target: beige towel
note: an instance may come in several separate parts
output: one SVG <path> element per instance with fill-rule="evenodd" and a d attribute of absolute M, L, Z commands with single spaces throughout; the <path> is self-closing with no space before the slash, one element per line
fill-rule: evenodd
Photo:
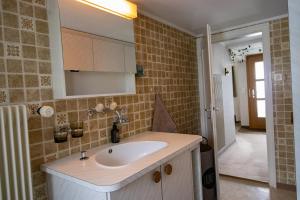
<path fill-rule="evenodd" d="M 155 99 L 156 100 L 154 110 L 153 122 L 152 131 L 159 132 L 163 132 L 176 133 L 176 125 L 168 112 L 165 107 L 159 95 L 156 94 Z"/>

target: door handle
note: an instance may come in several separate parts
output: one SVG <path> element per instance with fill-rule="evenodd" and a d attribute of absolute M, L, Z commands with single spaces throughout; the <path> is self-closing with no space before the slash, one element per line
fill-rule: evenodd
<path fill-rule="evenodd" d="M 211 112 L 211 109 L 209 108 L 205 108 L 206 113 L 207 112 Z"/>
<path fill-rule="evenodd" d="M 255 90 L 253 89 L 249 89 L 248 94 L 249 98 L 253 98 L 254 100 L 255 96 Z"/>
<path fill-rule="evenodd" d="M 219 111 L 219 108 L 217 107 L 213 107 L 214 112 L 215 111 Z"/>
<path fill-rule="evenodd" d="M 255 91 L 256 90 L 252 89 L 252 96 L 253 100 L 255 97 Z"/>

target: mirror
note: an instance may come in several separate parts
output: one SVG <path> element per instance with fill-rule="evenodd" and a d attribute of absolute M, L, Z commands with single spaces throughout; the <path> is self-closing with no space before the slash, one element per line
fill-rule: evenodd
<path fill-rule="evenodd" d="M 107 96 L 129 94 L 135 94 L 135 79 L 136 67 L 135 48 L 133 20 L 126 19 L 85 4 L 75 0 L 53 0 L 48 2 L 49 27 L 51 48 L 53 77 L 54 96 L 56 99 L 73 98 L 96 96 Z"/>

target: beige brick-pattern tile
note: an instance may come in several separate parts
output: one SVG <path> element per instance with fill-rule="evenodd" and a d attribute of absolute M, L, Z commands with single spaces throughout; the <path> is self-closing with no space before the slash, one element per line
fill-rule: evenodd
<path fill-rule="evenodd" d="M 288 18 L 281 19 L 270 22 L 271 49 L 272 59 L 273 90 L 274 114 L 274 125 L 275 134 L 277 179 L 279 183 L 295 185 L 295 169 L 294 146 L 294 135 L 292 122 L 292 98 L 291 75 L 290 50 L 289 45 L 289 33 Z M 275 79 L 274 76 L 281 76 L 282 80 Z"/>
<path fill-rule="evenodd" d="M 94 117 L 87 116 L 87 109 L 93 107 L 98 103 L 108 103 L 115 100 L 119 105 L 127 108 L 127 112 L 130 122 L 120 128 L 122 137 L 128 137 L 151 129 L 153 108 L 156 93 L 160 94 L 168 110 L 177 124 L 178 132 L 187 133 L 196 133 L 200 130 L 197 71 L 196 48 L 195 38 L 187 34 L 147 17 L 140 15 L 134 22 L 137 63 L 144 68 L 145 76 L 136 78 L 137 95 L 91 98 L 68 100 L 53 100 L 53 95 L 51 79 L 51 67 L 49 45 L 48 25 L 45 0 L 1 0 L 3 11 L 0 15 L 2 25 L 0 29 L 0 43 L 0 77 L 4 77 L 5 81 L 1 81 L 0 96 L 0 104 L 13 103 L 26 103 L 32 112 L 40 105 L 52 105 L 55 109 L 55 117 L 45 120 L 36 115 L 32 115 L 28 122 L 30 145 L 32 151 L 31 158 L 35 199 L 46 199 L 46 191 L 45 176 L 40 170 L 41 164 L 87 149 L 101 145 L 109 142 L 113 114 L 99 114 Z M 289 81 L 274 83 L 274 93 L 276 129 L 276 151 L 278 178 L 279 182 L 293 184 L 294 178 L 293 147 L 292 125 L 287 123 L 291 112 L 291 103 L 289 85 Z M 290 80 L 290 75 L 285 73 L 290 70 L 288 52 L 289 47 L 287 33 L 286 20 L 271 22 L 271 28 L 273 73 L 282 73 L 285 80 Z M 63 144 L 55 144 L 53 140 L 53 134 L 56 126 L 62 125 L 71 122 L 84 121 L 84 138 L 69 138 L 68 142 Z M 7 56 L 7 45 L 12 45 L 11 56 Z"/>

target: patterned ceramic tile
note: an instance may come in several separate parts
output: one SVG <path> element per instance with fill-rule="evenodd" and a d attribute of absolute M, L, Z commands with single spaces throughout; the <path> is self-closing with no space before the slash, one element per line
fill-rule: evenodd
<path fill-rule="evenodd" d="M 56 124 L 59 125 L 63 125 L 67 123 L 67 113 L 60 113 L 56 115 Z"/>
<path fill-rule="evenodd" d="M 6 56 L 9 57 L 20 57 L 21 55 L 21 48 L 19 44 L 15 43 L 6 43 Z"/>
<path fill-rule="evenodd" d="M 40 86 L 43 87 L 51 87 L 52 83 L 51 85 L 51 76 L 40 76 Z"/>
<path fill-rule="evenodd" d="M 0 90 L 0 104 L 8 102 L 7 101 L 7 96 L 6 91 L 2 90 Z"/>
<path fill-rule="evenodd" d="M 30 17 L 20 16 L 20 25 L 21 29 L 29 31 L 34 31 L 35 29 L 34 22 L 33 18 Z"/>
<path fill-rule="evenodd" d="M 33 0 L 34 4 L 41 6 L 44 6 L 45 8 L 46 4 L 46 0 Z"/>
<path fill-rule="evenodd" d="M 30 115 L 37 115 L 37 111 L 40 107 L 40 104 L 28 104 L 27 107 Z"/>

